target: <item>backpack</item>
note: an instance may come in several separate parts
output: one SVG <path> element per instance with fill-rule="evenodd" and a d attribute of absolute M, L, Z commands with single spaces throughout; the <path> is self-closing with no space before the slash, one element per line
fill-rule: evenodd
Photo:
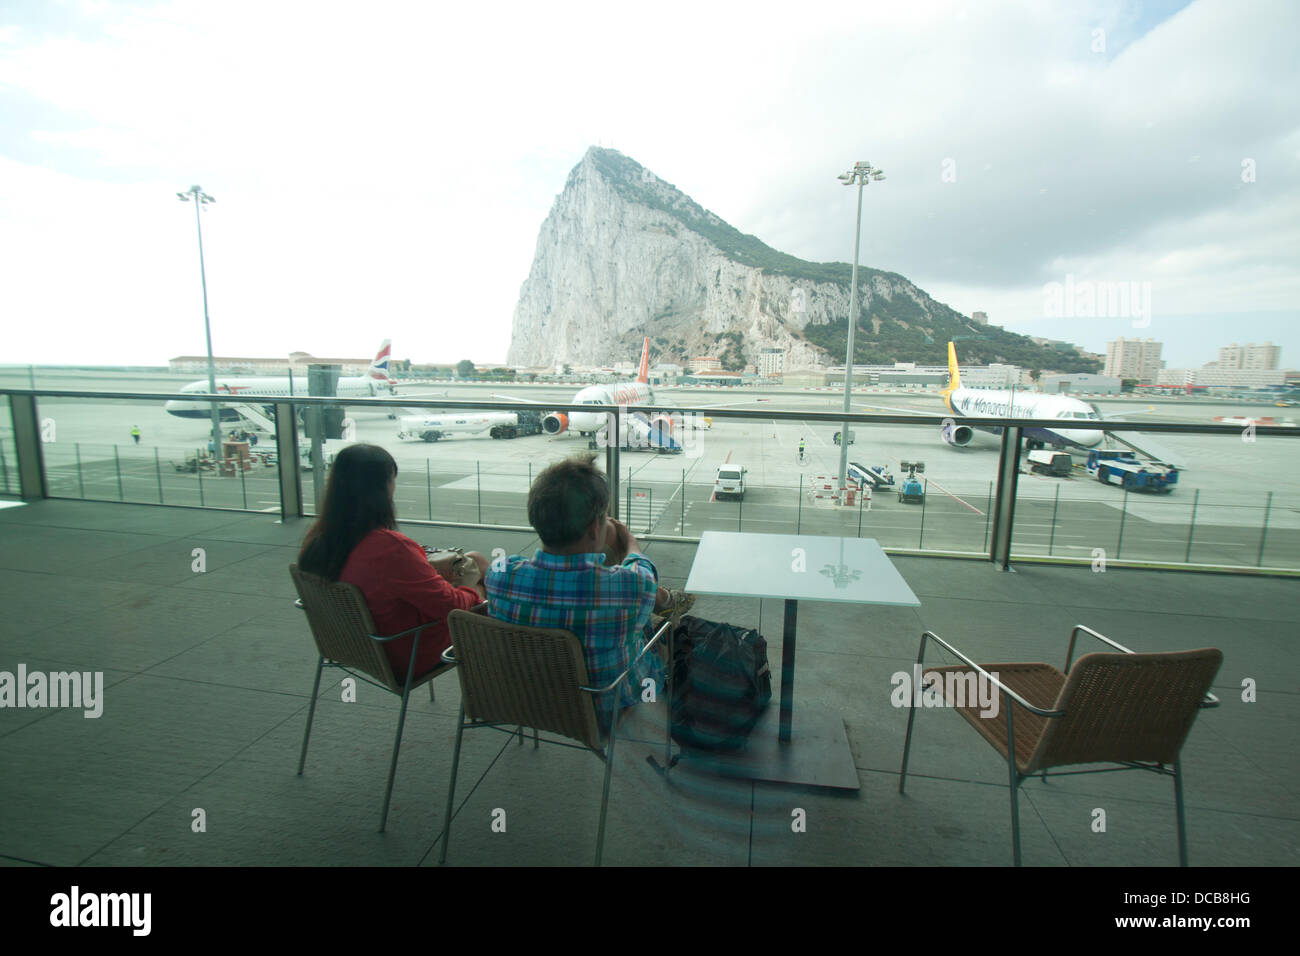
<path fill-rule="evenodd" d="M 671 735 L 683 747 L 708 750 L 733 751 L 744 747 L 750 733 L 771 700 L 772 691 L 766 641 L 756 630 L 685 616 L 674 633 L 674 657 L 672 669 Z"/>

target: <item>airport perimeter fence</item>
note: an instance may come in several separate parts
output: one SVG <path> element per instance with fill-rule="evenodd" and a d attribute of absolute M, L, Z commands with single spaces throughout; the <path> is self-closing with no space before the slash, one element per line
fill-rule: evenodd
<path fill-rule="evenodd" d="M 715 494 L 715 460 L 612 451 L 618 472 L 617 511 L 639 537 L 696 540 L 707 530 L 873 538 L 890 551 L 988 557 L 997 509 L 997 480 L 983 475 L 940 481 L 920 473 L 924 494 L 917 500 L 900 501 L 899 488 L 905 476 L 895 468 L 893 486 L 853 494 L 851 503 L 838 504 L 838 481 L 814 463 L 748 471 L 744 496 L 726 500 Z M 1300 570 L 1300 495 L 1293 488 L 1248 487 L 1236 494 L 1206 491 L 1185 480 L 1173 494 L 1146 494 L 1099 484 L 1077 466 L 1071 476 L 1047 479 L 1020 473 L 1010 553 L 1014 558 L 1252 569 Z M 49 497 L 279 513 L 283 506 L 275 443 L 265 436 L 245 463 L 223 465 L 199 445 L 63 441 L 44 434 L 40 449 Z M 580 443 L 492 442 L 507 458 L 481 459 L 466 440 L 402 445 L 393 439 L 382 441 L 399 459 L 396 508 L 401 521 L 528 529 L 527 496 L 537 473 L 549 463 L 581 450 Z M 18 495 L 18 452 L 9 394 L 0 394 L 0 492 Z M 311 516 L 326 473 L 308 467 L 305 452 L 295 464 L 304 515 Z M 1275 455 L 1296 447 L 1275 436 Z M 861 428 L 878 416 L 854 416 Z M 891 421 L 890 429 L 908 429 L 907 421 Z M 65 429 L 71 415 L 66 405 L 60 413 Z"/>

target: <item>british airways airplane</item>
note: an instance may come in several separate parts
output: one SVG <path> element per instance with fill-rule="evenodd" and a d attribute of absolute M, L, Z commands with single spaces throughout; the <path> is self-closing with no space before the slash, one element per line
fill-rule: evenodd
<path fill-rule="evenodd" d="M 392 342 L 386 338 L 365 375 L 339 378 L 335 394 L 340 397 L 367 397 L 395 393 L 395 382 L 388 373 Z M 279 396 L 307 395 L 306 380 L 301 378 L 291 386 L 290 377 L 241 377 L 219 378 L 215 381 L 217 394 L 236 396 L 241 394 Z M 211 403 L 200 401 L 169 400 L 165 404 L 165 410 L 172 415 L 185 418 L 208 419 L 211 413 Z M 190 383 L 180 389 L 181 393 L 208 393 L 209 383 L 203 380 Z M 238 421 L 243 417 L 235 406 L 221 405 L 221 420 Z"/>

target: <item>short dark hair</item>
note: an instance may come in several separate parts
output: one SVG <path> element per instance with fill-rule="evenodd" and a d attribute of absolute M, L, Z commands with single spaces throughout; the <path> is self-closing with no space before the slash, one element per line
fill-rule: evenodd
<path fill-rule="evenodd" d="M 607 513 L 609 502 L 609 490 L 605 475 L 595 467 L 595 455 L 586 455 L 563 460 L 548 467 L 537 476 L 528 495 L 528 518 L 545 547 L 565 548 L 579 541 L 595 521 Z"/>

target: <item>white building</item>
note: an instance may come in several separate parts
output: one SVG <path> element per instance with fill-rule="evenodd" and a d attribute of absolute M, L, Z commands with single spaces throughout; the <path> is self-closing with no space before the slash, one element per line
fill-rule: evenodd
<path fill-rule="evenodd" d="M 762 349 L 759 357 L 758 374 L 765 378 L 774 378 L 783 376 L 784 368 L 785 351 L 781 349 L 771 348 Z"/>
<path fill-rule="evenodd" d="M 1261 344 L 1250 343 L 1244 347 L 1234 343 L 1227 347 L 1220 348 L 1218 361 L 1207 366 L 1222 369 L 1257 370 L 1277 370 L 1280 362 L 1280 346 L 1276 346 L 1269 342 Z"/>
<path fill-rule="evenodd" d="M 1189 385 L 1247 388 L 1269 385 L 1281 385 L 1286 383 L 1287 371 L 1274 369 L 1244 369 L 1207 367 L 1196 369 L 1165 369 L 1160 371 L 1156 384 L 1182 386 Z"/>
<path fill-rule="evenodd" d="M 1164 343 L 1156 342 L 1149 338 L 1142 340 L 1120 338 L 1107 344 L 1106 360 L 1102 375 L 1109 377 L 1136 379 L 1143 384 L 1155 384 L 1163 365 L 1160 355 Z"/>

